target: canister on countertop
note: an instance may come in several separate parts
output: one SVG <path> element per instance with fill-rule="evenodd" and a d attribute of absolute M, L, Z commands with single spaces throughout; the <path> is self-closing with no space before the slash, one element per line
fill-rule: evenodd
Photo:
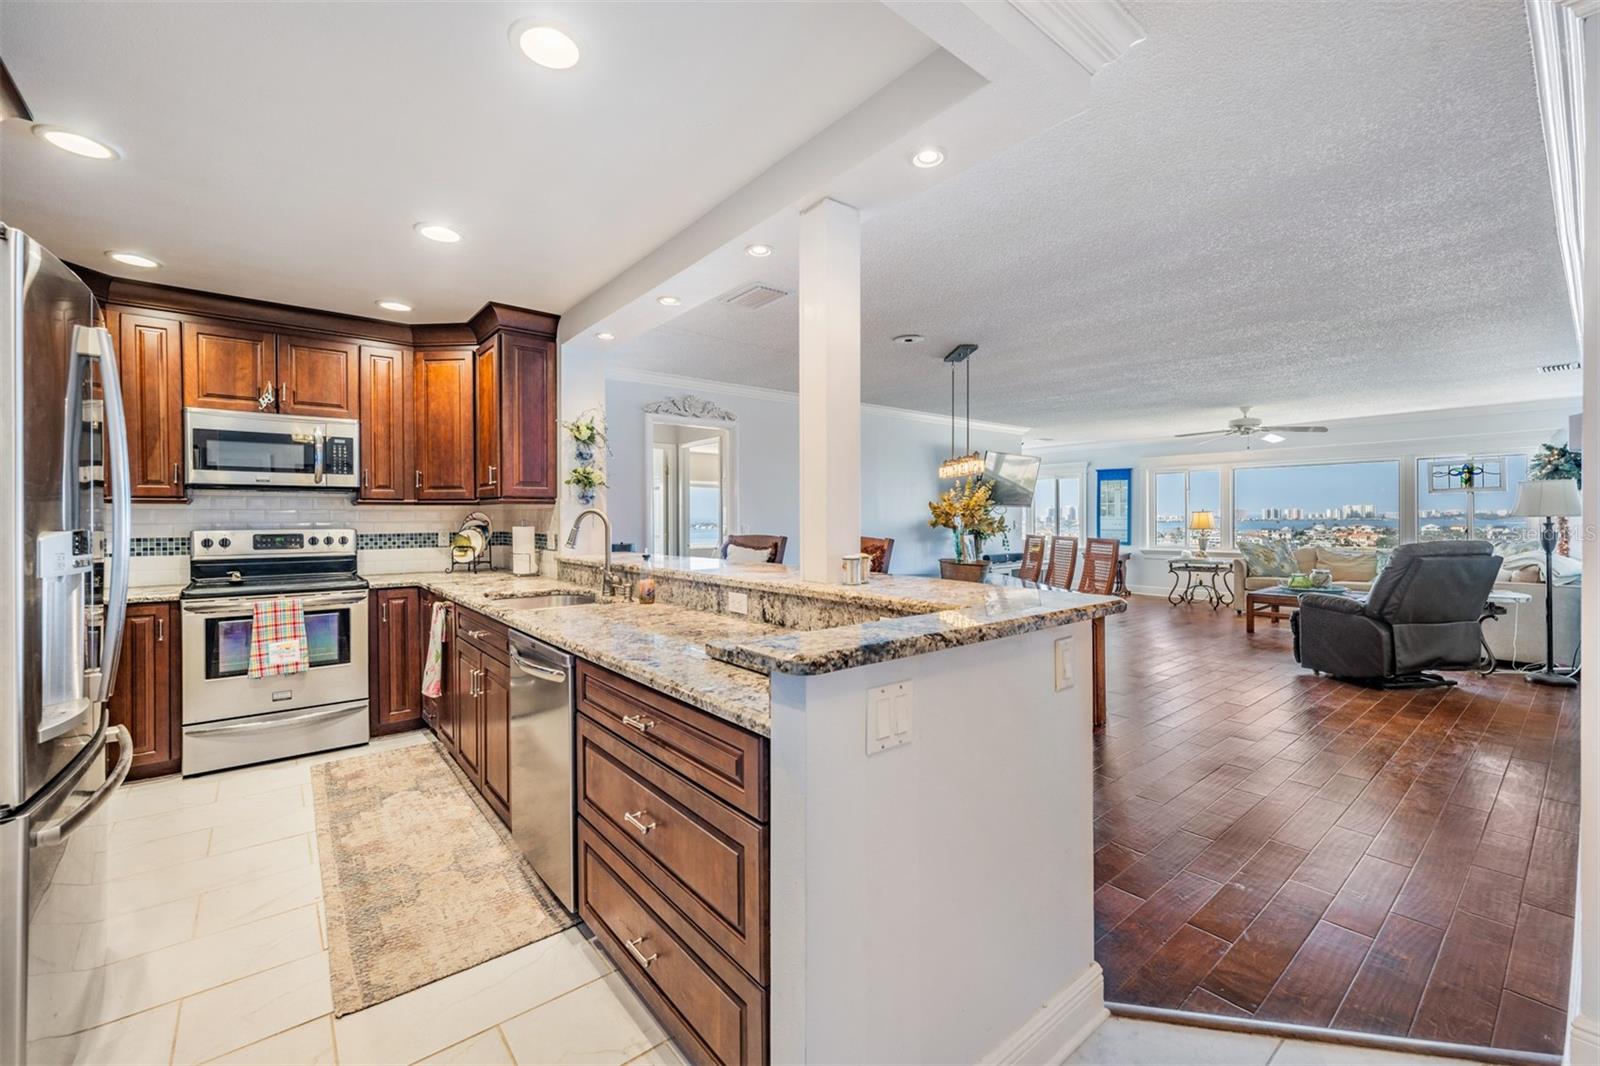
<path fill-rule="evenodd" d="M 846 554 L 842 558 L 842 583 L 846 585 L 861 585 L 866 583 L 869 557 L 865 554 Z"/>
<path fill-rule="evenodd" d="M 511 532 L 511 568 L 513 573 L 519 575 L 532 575 L 538 572 L 539 555 L 536 545 L 536 530 L 531 526 L 513 526 Z"/>
<path fill-rule="evenodd" d="M 650 570 L 650 556 L 647 552 L 643 557 L 641 574 L 635 589 L 638 604 L 652 604 L 656 602 L 656 581 Z"/>

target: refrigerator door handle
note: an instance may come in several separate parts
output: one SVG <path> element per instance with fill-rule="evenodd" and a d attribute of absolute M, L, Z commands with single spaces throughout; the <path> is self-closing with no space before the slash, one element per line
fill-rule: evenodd
<path fill-rule="evenodd" d="M 126 621 L 131 549 L 131 482 L 125 407 L 120 387 L 120 373 L 111 335 L 106 328 L 75 326 L 74 331 L 74 350 L 81 357 L 98 359 L 105 412 L 104 454 L 108 475 L 110 502 L 110 529 L 108 538 L 99 688 L 94 698 L 101 703 L 110 699 Z"/>
<path fill-rule="evenodd" d="M 88 799 L 65 817 L 32 830 L 31 839 L 35 846 L 53 846 L 64 840 L 89 819 L 110 797 L 126 778 L 130 770 L 134 752 L 130 733 L 125 725 L 118 724 L 110 728 L 110 738 L 118 745 L 119 755 L 115 768 Z M 103 733 L 96 747 L 96 757 L 108 738 Z"/>

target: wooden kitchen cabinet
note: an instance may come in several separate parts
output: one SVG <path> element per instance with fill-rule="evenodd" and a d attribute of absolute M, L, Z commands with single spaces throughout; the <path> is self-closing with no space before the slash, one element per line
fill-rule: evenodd
<path fill-rule="evenodd" d="M 370 725 L 373 736 L 413 729 L 423 722 L 421 687 L 422 646 L 420 635 L 422 628 L 419 592 L 416 588 L 380 589 L 371 593 L 369 659 Z"/>
<path fill-rule="evenodd" d="M 450 749 L 465 775 L 481 790 L 482 770 L 482 706 L 478 695 L 479 673 L 482 663 L 482 654 L 477 648 L 458 638 L 450 655 L 451 669 L 451 699 L 454 707 L 455 742 Z"/>
<path fill-rule="evenodd" d="M 182 332 L 183 370 L 183 394 L 185 406 L 247 411 L 273 410 L 276 396 L 276 334 L 253 326 L 190 318 L 183 321 Z"/>
<path fill-rule="evenodd" d="M 552 341 L 516 331 L 502 330 L 475 351 L 476 395 L 476 452 L 475 482 L 477 497 L 553 501 L 556 497 L 556 363 Z"/>
<path fill-rule="evenodd" d="M 361 345 L 359 356 L 360 376 L 359 395 L 360 447 L 361 465 L 359 499 L 376 501 L 404 501 L 414 492 L 410 458 L 412 435 L 412 354 L 408 349 L 376 345 Z"/>
<path fill-rule="evenodd" d="M 184 499 L 182 421 L 182 324 L 178 319 L 144 314 L 132 309 L 110 308 L 107 323 L 115 341 L 126 417 L 132 496 L 139 499 Z"/>
<path fill-rule="evenodd" d="M 480 789 L 484 798 L 506 824 L 510 824 L 510 790 L 511 766 L 510 743 L 510 680 L 508 663 L 484 654 L 482 661 L 479 685 L 482 731 L 482 777 Z"/>
<path fill-rule="evenodd" d="M 457 605 L 452 607 L 454 627 L 447 653 L 449 708 L 442 711 L 453 727 L 453 738 L 447 745 L 459 766 L 492 810 L 509 826 L 510 820 L 510 683 L 506 626 Z"/>
<path fill-rule="evenodd" d="M 277 411 L 284 414 L 326 418 L 356 418 L 358 414 L 359 344 L 351 340 L 284 334 L 277 338 Z"/>
<path fill-rule="evenodd" d="M 173 773 L 181 769 L 181 709 L 178 680 L 181 676 L 181 655 L 175 603 L 130 604 L 109 709 L 111 723 L 125 725 L 132 736 L 134 752 L 130 779 Z"/>
<path fill-rule="evenodd" d="M 413 490 L 418 501 L 471 500 L 477 495 L 474 465 L 474 350 L 468 349 L 418 350 L 413 365 L 413 414 L 416 430 Z"/>

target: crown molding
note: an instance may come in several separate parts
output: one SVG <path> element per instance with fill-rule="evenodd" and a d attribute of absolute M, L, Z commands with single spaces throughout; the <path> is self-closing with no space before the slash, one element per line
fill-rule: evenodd
<path fill-rule="evenodd" d="M 1122 56 L 1146 37 L 1145 28 L 1116 0 L 1009 0 L 1011 6 L 1055 45 L 1092 75 Z"/>
<path fill-rule="evenodd" d="M 1600 15 L 1600 0 L 1553 0 L 1556 4 L 1569 8 L 1579 19 Z"/>
<path fill-rule="evenodd" d="M 651 385 L 693 393 L 710 393 L 725 396 L 737 396 L 798 406 L 799 395 L 793 392 L 623 367 L 607 367 L 606 380 Z M 861 412 L 948 427 L 950 420 L 948 415 L 873 404 L 861 404 Z M 1026 434 L 1029 427 L 974 419 L 971 424 L 974 429 L 1020 437 Z"/>
<path fill-rule="evenodd" d="M 1526 0 L 1539 112 L 1543 130 L 1560 253 L 1577 337 L 1583 334 L 1583 192 L 1586 127 L 1582 22 L 1578 4 L 1553 3 L 1548 0 Z M 1583 0 L 1590 9 L 1600 12 L 1600 0 Z"/>

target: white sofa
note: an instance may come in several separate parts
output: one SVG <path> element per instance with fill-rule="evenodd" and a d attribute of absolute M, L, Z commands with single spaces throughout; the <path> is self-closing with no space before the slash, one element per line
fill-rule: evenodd
<path fill-rule="evenodd" d="M 1505 617 L 1487 620 L 1482 624 L 1485 638 L 1497 660 L 1522 665 L 1544 662 L 1545 656 L 1545 593 L 1542 552 L 1529 552 L 1508 558 L 1502 571 L 1502 580 L 1496 583 L 1495 590 L 1528 594 L 1532 599 L 1526 604 L 1508 605 Z M 1570 665 L 1576 650 L 1580 633 L 1581 562 L 1556 555 L 1554 566 L 1554 649 L 1558 665 Z"/>

